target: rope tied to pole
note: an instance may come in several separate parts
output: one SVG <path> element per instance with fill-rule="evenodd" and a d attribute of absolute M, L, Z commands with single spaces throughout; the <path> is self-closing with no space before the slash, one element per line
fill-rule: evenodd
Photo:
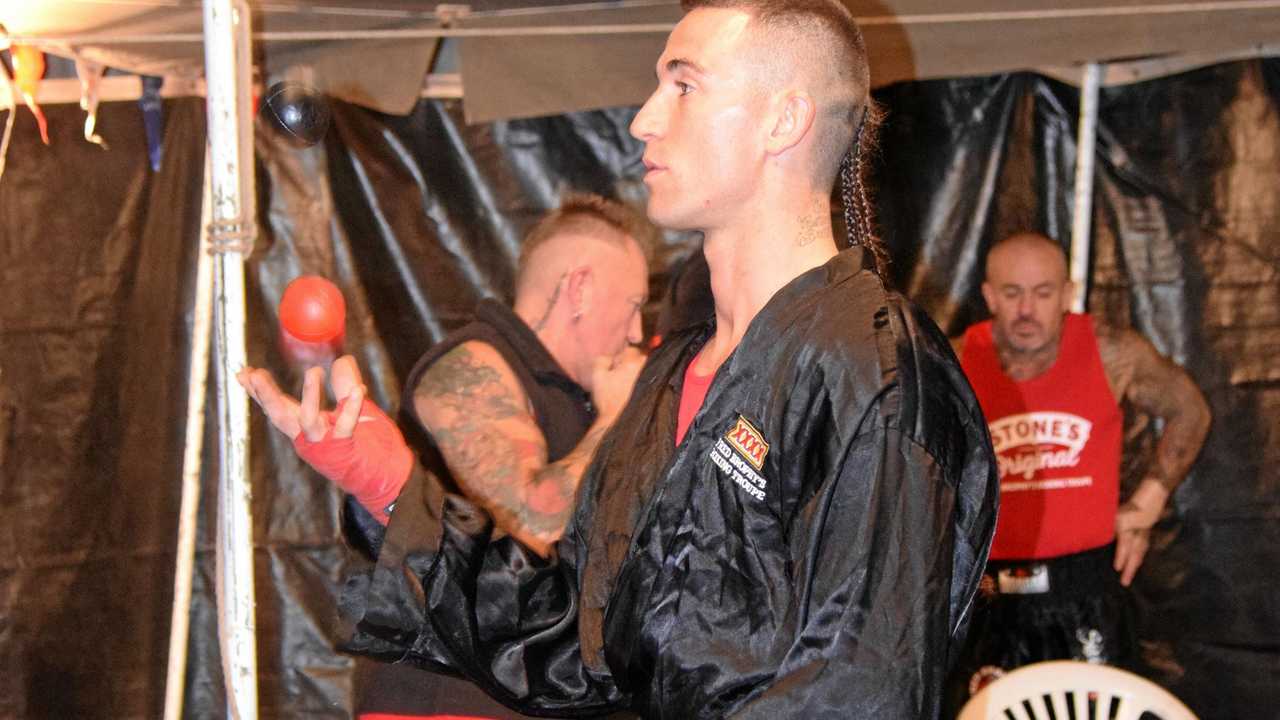
<path fill-rule="evenodd" d="M 215 255 L 229 253 L 238 253 L 244 256 L 248 256 L 252 253 L 256 239 L 256 224 L 251 221 L 246 222 L 241 216 L 233 219 L 221 220 L 214 220 L 206 226 L 209 243 L 208 253 Z"/>

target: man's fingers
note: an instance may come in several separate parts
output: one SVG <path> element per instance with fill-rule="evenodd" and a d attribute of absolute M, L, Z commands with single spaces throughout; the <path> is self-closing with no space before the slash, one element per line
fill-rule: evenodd
<path fill-rule="evenodd" d="M 345 398 L 339 411 L 334 420 L 334 427 L 332 435 L 335 438 L 347 438 L 352 435 L 360 416 L 360 411 L 364 400 L 365 390 L 363 386 L 357 386 Z"/>
<path fill-rule="evenodd" d="M 330 386 L 335 400 L 340 401 L 351 394 L 355 389 L 363 386 L 363 382 L 357 362 L 352 355 L 343 355 L 334 361 L 330 369 Z"/>
<path fill-rule="evenodd" d="M 247 367 L 237 373 L 236 379 L 254 401 L 263 406 L 272 399 L 269 389 L 273 384 L 269 373 L 264 370 Z"/>
<path fill-rule="evenodd" d="M 616 357 L 615 364 L 632 363 L 642 363 L 646 358 L 646 353 L 639 348 L 633 345 L 629 345 L 620 352 Z"/>
<path fill-rule="evenodd" d="M 254 369 L 250 367 L 244 367 L 236 375 L 236 380 L 253 400 L 260 404 L 260 401 L 258 397 L 251 381 L 251 377 Z"/>
<path fill-rule="evenodd" d="M 624 382 L 633 383 L 640 370 L 643 366 L 646 359 L 645 353 L 633 346 L 629 346 L 609 360 L 608 370 L 621 378 Z"/>
<path fill-rule="evenodd" d="M 1146 534 L 1140 531 L 1127 531 L 1118 535 L 1117 540 L 1114 568 L 1120 575 L 1120 581 L 1122 585 L 1127 587 L 1131 583 L 1142 563 L 1149 544 Z"/>
<path fill-rule="evenodd" d="M 1121 573 L 1120 582 L 1122 586 L 1127 587 L 1129 586 L 1137 570 L 1137 564 L 1131 560 L 1125 563 L 1126 564 Z"/>
<path fill-rule="evenodd" d="M 323 438 L 327 430 L 327 422 L 320 408 L 321 396 L 321 387 L 323 379 L 323 369 L 318 367 L 312 367 L 305 372 L 302 398 L 299 410 L 299 421 L 301 429 L 307 439 L 313 442 L 318 442 Z"/>
<path fill-rule="evenodd" d="M 1131 544 L 1127 550 L 1123 565 L 1120 569 L 1120 582 L 1122 586 L 1128 587 L 1136 573 L 1137 568 L 1140 561 L 1135 555 L 1134 548 Z"/>
<path fill-rule="evenodd" d="M 297 401 L 290 396 L 280 391 L 270 373 L 262 369 L 246 368 L 237 374 L 237 379 L 267 416 L 272 425 L 292 439 L 301 431 L 299 420 L 299 409 Z"/>

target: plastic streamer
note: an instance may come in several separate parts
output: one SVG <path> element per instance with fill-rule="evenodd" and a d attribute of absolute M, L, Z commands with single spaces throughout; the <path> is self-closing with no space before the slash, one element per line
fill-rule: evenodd
<path fill-rule="evenodd" d="M 161 88 L 164 81 L 163 77 L 155 76 L 141 76 L 142 92 L 139 102 L 142 111 L 147 141 L 150 165 L 154 173 L 159 171 L 163 154 L 163 110 L 161 94 Z"/>
<path fill-rule="evenodd" d="M 10 55 L 13 66 L 13 83 L 36 120 L 42 141 L 46 146 L 50 143 L 46 118 L 36 99 L 36 93 L 41 79 L 45 71 L 44 53 L 35 47 L 15 43 L 10 46 Z"/>
<path fill-rule="evenodd" d="M 106 70 L 105 66 L 99 63 L 79 58 L 75 58 L 75 66 L 81 89 L 80 106 L 86 113 L 84 129 L 84 136 L 86 141 L 98 145 L 104 149 L 108 148 L 107 144 L 103 138 L 95 132 L 99 99 L 99 92 L 100 82 Z"/>
<path fill-rule="evenodd" d="M 0 71 L 0 110 L 8 110 L 3 134 L 0 138 L 0 179 L 2 179 L 5 169 L 7 155 L 17 112 L 18 99 L 16 89 L 12 83 L 7 71 Z"/>

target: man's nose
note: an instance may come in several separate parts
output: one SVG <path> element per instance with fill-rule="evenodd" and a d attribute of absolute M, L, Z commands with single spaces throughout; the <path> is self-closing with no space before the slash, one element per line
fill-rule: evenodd
<path fill-rule="evenodd" d="M 655 107 L 657 103 L 657 91 L 655 91 L 646 101 L 637 113 L 629 127 L 630 132 L 636 139 L 647 142 L 652 138 L 657 136 L 657 128 Z"/>
<path fill-rule="evenodd" d="M 638 312 L 633 316 L 628 333 L 628 342 L 634 345 L 640 344 L 643 340 L 643 331 L 640 313 Z"/>

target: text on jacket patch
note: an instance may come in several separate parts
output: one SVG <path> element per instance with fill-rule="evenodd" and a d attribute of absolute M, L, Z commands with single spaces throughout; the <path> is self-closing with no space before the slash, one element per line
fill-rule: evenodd
<path fill-rule="evenodd" d="M 709 453 L 710 458 L 717 468 L 742 489 L 757 500 L 762 501 L 766 498 L 766 479 L 757 472 L 762 466 L 769 447 L 754 427 L 740 416 L 732 429 L 718 440 Z"/>

